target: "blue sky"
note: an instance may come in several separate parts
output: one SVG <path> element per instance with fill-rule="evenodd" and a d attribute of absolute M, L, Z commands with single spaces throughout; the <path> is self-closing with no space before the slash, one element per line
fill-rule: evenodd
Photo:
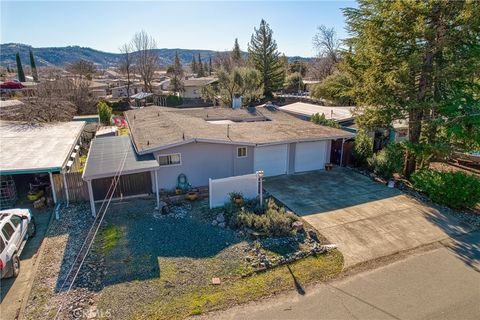
<path fill-rule="evenodd" d="M 234 38 L 238 38 L 242 50 L 246 50 L 254 27 L 264 18 L 271 26 L 280 51 L 288 55 L 313 56 L 312 38 L 316 31 L 317 26 L 323 24 L 330 27 L 335 27 L 340 38 L 346 37 L 345 21 L 340 8 L 356 6 L 354 1 L 309 1 L 305 2 L 267 1 L 260 2 L 248 1 L 237 2 L 229 1 L 208 2 L 204 1 L 187 2 L 181 1 L 172 2 L 162 1 L 85 1 L 81 2 L 67 1 L 48 2 L 44 1 L 1 1 L 1 24 L 0 43 L 10 42 L 23 43 L 38 47 L 77 45 L 91 47 L 102 51 L 117 52 L 120 45 L 128 41 L 136 31 L 143 29 L 153 36 L 157 41 L 159 48 L 177 48 L 227 50 L 233 46 Z"/>

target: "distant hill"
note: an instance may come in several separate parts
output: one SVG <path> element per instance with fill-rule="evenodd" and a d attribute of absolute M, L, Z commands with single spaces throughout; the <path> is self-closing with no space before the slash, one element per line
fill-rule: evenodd
<path fill-rule="evenodd" d="M 8 44 L 0 44 L 0 65 L 5 66 L 16 67 L 15 54 L 19 52 L 23 65 L 29 65 L 29 49 L 33 51 L 37 66 L 51 66 L 62 67 L 68 64 L 82 59 L 91 61 L 103 68 L 116 66 L 122 54 L 105 52 L 86 47 L 75 46 L 59 47 L 51 47 L 37 48 L 24 44 L 6 43 Z M 181 61 L 183 65 L 191 63 L 193 56 L 197 57 L 199 53 L 204 61 L 207 61 L 209 57 L 213 57 L 220 52 L 209 50 L 180 49 L 156 49 L 160 58 L 162 67 L 172 64 L 177 50 Z M 311 58 L 295 57 L 288 57 L 290 61 L 295 60 L 302 60 L 307 61 Z M 248 55 L 245 51 L 243 54 Z"/>

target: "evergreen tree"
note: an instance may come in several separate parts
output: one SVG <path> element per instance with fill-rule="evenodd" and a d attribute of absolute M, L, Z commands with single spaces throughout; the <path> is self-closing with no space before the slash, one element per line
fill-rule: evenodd
<path fill-rule="evenodd" d="M 205 76 L 208 75 L 210 75 L 210 72 L 208 63 L 205 61 L 203 65 L 203 69 L 204 69 Z"/>
<path fill-rule="evenodd" d="M 16 55 L 16 59 L 17 69 L 18 80 L 21 82 L 25 82 L 26 80 L 23 68 L 20 57 L 19 53 L 17 51 Z"/>
<path fill-rule="evenodd" d="M 267 97 L 272 97 L 274 92 L 282 87 L 284 79 L 284 67 L 280 58 L 280 54 L 277 49 L 276 41 L 273 38 L 273 33 L 266 21 L 262 19 L 259 28 L 254 28 L 254 34 L 252 34 L 251 40 L 248 46 L 249 55 L 253 65 L 261 73 L 264 90 L 264 95 Z"/>
<path fill-rule="evenodd" d="M 242 64 L 242 60 L 241 51 L 238 43 L 238 39 L 236 37 L 233 49 L 231 53 L 231 55 L 232 61 L 235 66 L 239 66 Z"/>
<path fill-rule="evenodd" d="M 32 75 L 34 81 L 38 81 L 38 75 L 36 66 L 33 54 L 34 53 L 30 50 L 29 52 L 30 58 L 31 71 Z"/>
<path fill-rule="evenodd" d="M 167 73 L 168 73 L 171 79 L 171 83 L 170 85 L 172 89 L 174 92 L 178 92 L 183 91 L 184 88 L 182 79 L 184 74 L 183 67 L 182 65 L 177 51 L 176 50 L 175 55 L 174 64 L 167 69 Z"/>
<path fill-rule="evenodd" d="M 212 58 L 210 55 L 209 60 L 208 74 L 211 76 L 213 71 Z"/>
<path fill-rule="evenodd" d="M 203 64 L 202 62 L 200 53 L 198 54 L 197 71 L 198 71 L 197 74 L 198 77 L 204 77 L 205 75 Z"/>
<path fill-rule="evenodd" d="M 409 139 L 405 172 L 407 178 L 416 168 L 425 150 L 432 150 L 431 146 L 445 144 L 469 150 L 480 148 L 480 78 L 478 72 L 480 68 L 479 51 L 480 2 L 472 1 L 430 1 L 406 2 L 399 0 L 385 2 L 368 0 L 359 0 L 359 8 L 348 8 L 344 10 L 347 20 L 347 25 L 350 37 L 345 44 L 352 49 L 344 53 L 342 69 L 347 72 L 352 85 L 351 93 L 358 105 L 367 106 L 361 109 L 363 115 L 357 117 L 356 122 L 365 128 L 386 127 L 391 125 L 392 121 L 399 119 L 407 119 L 409 124 Z"/>
<path fill-rule="evenodd" d="M 192 61 L 190 66 L 191 68 L 191 70 L 193 74 L 197 74 L 198 71 L 197 62 L 194 55 L 192 57 Z"/>

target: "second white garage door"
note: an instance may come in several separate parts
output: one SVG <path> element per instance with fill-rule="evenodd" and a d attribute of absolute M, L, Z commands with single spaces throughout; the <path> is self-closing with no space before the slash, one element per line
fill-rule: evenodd
<path fill-rule="evenodd" d="M 274 176 L 284 174 L 286 174 L 287 170 L 287 145 L 283 144 L 284 145 L 278 145 L 259 147 L 255 147 L 254 162 L 254 171 L 262 170 L 265 172 L 265 176 Z"/>
<path fill-rule="evenodd" d="M 316 141 L 314 142 L 307 142 L 297 143 L 295 149 L 295 172 L 299 172 L 316 170 L 323 169 L 326 161 L 326 155 L 327 141 Z"/>

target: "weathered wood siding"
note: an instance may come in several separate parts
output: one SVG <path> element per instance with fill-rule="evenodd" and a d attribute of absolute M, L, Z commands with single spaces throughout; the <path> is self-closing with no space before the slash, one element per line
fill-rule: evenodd
<path fill-rule="evenodd" d="M 151 176 L 150 171 L 146 172 L 124 175 L 121 176 L 116 188 L 113 198 L 116 198 L 134 195 L 144 194 L 148 194 L 152 192 Z M 113 178 L 109 177 L 109 178 L 96 179 L 92 180 L 92 187 L 95 200 L 101 200 L 105 198 L 112 183 Z"/>

